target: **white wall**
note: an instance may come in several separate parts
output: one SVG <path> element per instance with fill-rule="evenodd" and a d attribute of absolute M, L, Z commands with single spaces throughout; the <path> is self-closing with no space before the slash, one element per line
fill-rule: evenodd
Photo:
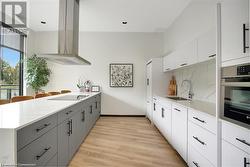
<path fill-rule="evenodd" d="M 186 8 L 182 13 L 166 31 L 164 34 L 164 53 L 166 54 L 186 44 L 193 40 L 202 34 L 207 32 L 212 29 L 215 29 L 216 21 L 216 4 L 214 0 L 193 0 Z M 177 89 L 178 95 L 183 97 L 187 97 L 188 93 L 188 89 L 187 85 L 181 86 L 181 84 L 184 79 L 188 79 L 192 82 L 194 89 L 194 99 L 199 100 L 211 102 L 215 103 L 215 93 L 216 87 L 215 83 L 216 79 L 216 74 L 215 61 L 214 60 L 202 63 L 168 72 L 168 75 L 175 75 L 177 82 Z"/>
<path fill-rule="evenodd" d="M 159 33 L 100 33 L 82 32 L 80 34 L 79 51 L 79 55 L 89 60 L 92 64 L 91 66 L 66 66 L 50 63 L 49 64 L 53 72 L 48 85 L 44 89 L 47 91 L 54 91 L 64 89 L 70 89 L 74 91 L 78 91 L 77 86 L 76 88 L 77 80 L 81 77 L 93 81 L 93 83 L 102 87 L 102 114 L 133 115 L 138 115 L 145 114 L 146 107 L 145 106 L 146 91 L 145 76 L 145 62 L 151 57 L 157 57 L 163 53 L 163 35 Z M 134 88 L 109 88 L 109 63 L 134 63 Z M 57 33 L 53 32 L 36 32 L 34 43 L 36 53 L 55 53 L 57 50 Z"/>
<path fill-rule="evenodd" d="M 193 0 L 184 10 L 182 13 L 173 23 L 166 31 L 164 35 L 164 53 L 166 53 L 170 52 L 179 47 L 193 40 L 199 36 L 201 34 L 213 28 L 215 28 L 216 22 L 216 3 L 212 0 Z"/>

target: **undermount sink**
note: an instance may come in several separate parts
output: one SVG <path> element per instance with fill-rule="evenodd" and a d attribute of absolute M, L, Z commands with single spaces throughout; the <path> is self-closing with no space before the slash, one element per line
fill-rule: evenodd
<path fill-rule="evenodd" d="M 178 100 L 176 101 L 181 100 L 190 100 L 182 97 L 166 97 L 173 100 Z"/>

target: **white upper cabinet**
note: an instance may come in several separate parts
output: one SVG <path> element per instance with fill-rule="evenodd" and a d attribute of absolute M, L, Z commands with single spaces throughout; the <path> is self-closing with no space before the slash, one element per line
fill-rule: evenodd
<path fill-rule="evenodd" d="M 211 29 L 211 30 L 205 33 L 198 38 L 197 41 L 198 62 L 202 62 L 215 58 L 216 54 L 216 34 L 215 29 Z"/>
<path fill-rule="evenodd" d="M 249 30 L 247 30 L 249 27 L 249 0 L 223 0 L 221 4 L 221 25 L 222 47 L 222 60 L 223 66 L 227 66 L 232 64 L 228 63 L 224 62 L 231 61 L 236 61 L 233 64 L 247 63 L 244 61 L 250 60 L 249 53 Z M 245 28 L 244 30 L 244 26 L 245 24 Z"/>
<path fill-rule="evenodd" d="M 172 70 L 186 66 L 194 64 L 198 62 L 197 53 L 197 42 L 196 40 L 192 40 L 194 41 L 190 42 L 183 46 L 179 48 L 175 51 L 164 57 L 163 70 L 164 72 Z"/>

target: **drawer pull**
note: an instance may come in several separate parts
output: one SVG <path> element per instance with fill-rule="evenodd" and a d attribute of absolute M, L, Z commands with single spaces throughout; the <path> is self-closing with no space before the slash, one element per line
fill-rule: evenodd
<path fill-rule="evenodd" d="M 214 54 L 207 57 L 212 58 L 216 56 L 216 54 Z"/>
<path fill-rule="evenodd" d="M 72 126 L 72 118 L 70 121 L 70 133 L 72 134 L 73 133 Z"/>
<path fill-rule="evenodd" d="M 95 105 L 96 110 L 98 108 L 98 104 L 96 100 Z"/>
<path fill-rule="evenodd" d="M 197 162 L 192 161 L 193 163 L 196 167 L 200 167 Z"/>
<path fill-rule="evenodd" d="M 247 167 L 247 165 L 250 165 L 250 162 L 247 162 L 247 158 L 245 156 L 244 159 L 244 167 Z"/>
<path fill-rule="evenodd" d="M 182 111 L 176 108 L 173 109 L 180 112 Z"/>
<path fill-rule="evenodd" d="M 193 117 L 193 119 L 200 121 L 198 122 L 207 123 L 205 121 L 200 119 L 197 117 Z"/>
<path fill-rule="evenodd" d="M 201 141 L 198 137 L 193 136 L 193 138 L 203 145 L 205 145 L 205 142 Z"/>
<path fill-rule="evenodd" d="M 247 145 L 250 146 L 250 143 L 249 143 L 242 139 L 237 138 L 235 139 L 242 143 Z"/>
<path fill-rule="evenodd" d="M 51 125 L 51 123 L 47 123 L 49 124 L 45 124 L 41 127 L 36 129 L 37 133 L 38 132 L 42 130 Z"/>
<path fill-rule="evenodd" d="M 182 67 L 187 65 L 187 63 L 184 63 L 180 65 Z"/>
<path fill-rule="evenodd" d="M 154 102 L 153 107 L 154 112 L 156 109 L 156 104 Z"/>
<path fill-rule="evenodd" d="M 47 152 L 52 148 L 50 147 L 46 147 L 48 148 L 45 148 L 41 154 L 36 156 L 36 160 L 38 160 Z"/>
<path fill-rule="evenodd" d="M 74 111 L 69 111 L 65 114 L 67 115 L 73 112 Z"/>

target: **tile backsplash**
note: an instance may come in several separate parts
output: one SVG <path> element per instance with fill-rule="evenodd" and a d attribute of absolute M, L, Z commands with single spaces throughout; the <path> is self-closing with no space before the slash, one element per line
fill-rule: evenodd
<path fill-rule="evenodd" d="M 179 69 L 173 71 L 173 75 L 176 77 L 177 85 L 177 95 L 183 97 L 188 97 L 188 94 L 189 86 L 185 81 L 183 85 L 182 86 L 182 81 L 186 79 L 191 80 L 194 94 L 193 99 L 215 103 L 216 101 L 216 63 L 215 59 L 212 60 L 200 63 L 190 66 Z"/>

